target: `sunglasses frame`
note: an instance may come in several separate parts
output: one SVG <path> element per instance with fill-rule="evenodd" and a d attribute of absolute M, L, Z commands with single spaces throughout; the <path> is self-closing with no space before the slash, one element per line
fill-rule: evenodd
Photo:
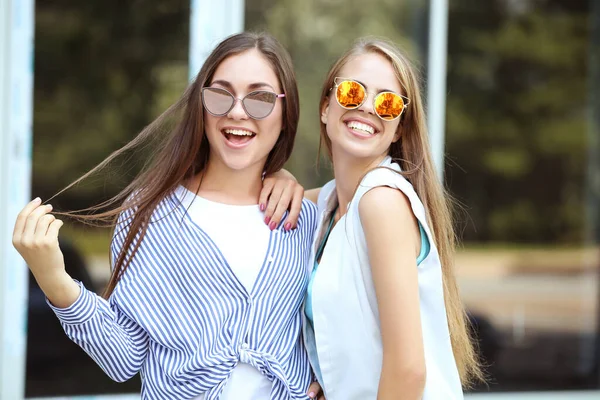
<path fill-rule="evenodd" d="M 217 87 L 206 86 L 201 89 L 201 99 L 205 110 L 210 114 L 216 117 L 221 117 L 226 115 L 234 108 L 238 101 L 240 101 L 243 109 L 247 116 L 253 119 L 257 120 L 261 120 L 267 118 L 271 114 L 275 107 L 275 103 L 274 101 L 273 106 L 267 115 L 263 117 L 258 118 L 250 114 L 246 108 L 244 101 L 247 97 L 253 94 L 258 93 L 267 93 L 275 95 L 275 101 L 280 98 L 284 98 L 286 94 L 278 94 L 274 92 L 267 90 L 257 90 L 247 93 L 243 98 L 239 98 L 235 96 L 229 91 L 225 88 Z M 204 98 L 204 94 L 205 90 L 209 90 L 212 89 L 216 89 L 221 90 L 225 92 L 230 95 L 233 100 L 233 102 L 229 109 L 225 112 L 221 114 L 216 114 L 210 111 L 206 105 Z"/>
<path fill-rule="evenodd" d="M 354 110 L 360 108 L 365 102 L 368 98 L 369 94 L 364 85 L 357 81 L 353 79 L 340 77 L 334 77 L 334 87 L 330 88 L 330 91 L 335 88 L 335 95 L 336 101 L 339 106 L 347 110 Z M 375 113 L 381 120 L 390 122 L 395 120 L 401 117 L 409 104 L 410 104 L 410 99 L 407 97 L 394 92 L 388 91 L 384 91 L 376 94 L 373 98 L 373 109 Z M 404 104 L 402 110 L 399 115 L 392 119 L 386 119 L 380 116 L 376 111 L 375 103 L 378 96 L 388 93 L 396 95 L 400 97 L 404 100 Z M 345 81 L 353 82 L 357 84 L 364 90 L 365 96 L 361 103 L 354 107 L 346 107 L 341 104 L 338 98 L 337 92 L 337 88 Z"/>

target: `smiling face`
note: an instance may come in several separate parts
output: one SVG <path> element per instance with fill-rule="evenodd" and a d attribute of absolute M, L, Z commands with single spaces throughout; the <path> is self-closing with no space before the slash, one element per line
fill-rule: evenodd
<path fill-rule="evenodd" d="M 387 91 L 403 94 L 402 89 L 390 61 L 380 54 L 370 52 L 353 57 L 342 67 L 337 76 L 360 82 L 366 89 L 368 96 L 361 106 L 354 110 L 346 110 L 338 104 L 335 95 L 335 85 L 321 107 L 321 120 L 326 126 L 327 135 L 331 142 L 331 149 L 334 156 L 343 154 L 350 157 L 364 159 L 374 159 L 382 158 L 387 154 L 391 144 L 399 139 L 398 127 L 400 122 L 400 118 L 392 121 L 385 121 L 378 117 L 373 108 L 373 99 L 379 93 Z"/>
<path fill-rule="evenodd" d="M 209 163 L 235 170 L 240 170 L 254 166 L 262 171 L 268 156 L 278 139 L 282 128 L 283 118 L 282 99 L 276 99 L 274 109 L 266 118 L 259 120 L 252 119 L 246 113 L 239 99 L 232 109 L 224 116 L 213 116 L 204 109 L 205 131 L 210 147 Z M 215 71 L 211 81 L 207 86 L 225 89 L 237 98 L 241 99 L 249 93 L 258 90 L 264 90 L 279 94 L 283 92 L 273 68 L 267 59 L 255 48 L 229 57 L 222 61 Z"/>

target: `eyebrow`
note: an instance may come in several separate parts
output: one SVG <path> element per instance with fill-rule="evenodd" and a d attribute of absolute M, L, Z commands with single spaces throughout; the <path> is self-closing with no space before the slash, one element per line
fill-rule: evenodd
<path fill-rule="evenodd" d="M 266 87 L 271 88 L 274 92 L 275 90 L 272 85 L 269 84 L 265 82 L 257 82 L 249 84 L 248 87 L 249 90 L 254 90 Z M 231 83 L 225 80 L 216 80 L 211 83 L 211 85 L 217 84 L 223 86 L 232 91 L 234 91 L 233 87 Z"/>
<path fill-rule="evenodd" d="M 397 93 L 396 91 L 389 89 L 381 89 L 379 88 L 375 90 L 377 93 L 388 92 Z M 367 91 L 368 89 L 368 85 L 358 80 L 354 79 L 353 80 L 359 83 L 364 86 Z"/>

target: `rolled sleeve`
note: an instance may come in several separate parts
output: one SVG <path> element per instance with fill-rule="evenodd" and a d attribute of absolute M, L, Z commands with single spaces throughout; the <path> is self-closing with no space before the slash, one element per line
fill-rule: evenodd
<path fill-rule="evenodd" d="M 49 306 L 54 312 L 60 321 L 61 323 L 69 325 L 83 324 L 92 318 L 97 309 L 97 295 L 85 288 L 81 282 L 75 281 L 81 288 L 79 296 L 73 304 L 65 308 L 54 307 L 46 297 L 46 301 Z"/>

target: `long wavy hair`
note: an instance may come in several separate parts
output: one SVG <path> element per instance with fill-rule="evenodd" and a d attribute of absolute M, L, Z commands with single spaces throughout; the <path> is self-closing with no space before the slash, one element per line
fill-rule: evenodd
<path fill-rule="evenodd" d="M 401 139 L 391 144 L 388 155 L 401 166 L 403 176 L 410 181 L 425 207 L 427 219 L 430 225 L 439 254 L 442 268 L 444 297 L 452 348 L 463 386 L 468 387 L 475 381 L 484 381 L 484 377 L 468 324 L 467 316 L 460 297 L 454 271 L 454 255 L 456 242 L 451 211 L 451 199 L 439 182 L 431 155 L 427 129 L 425 111 L 421 96 L 420 79 L 408 57 L 392 43 L 384 39 L 368 37 L 360 39 L 333 64 L 322 87 L 319 108 L 319 114 L 332 92 L 330 88 L 334 87 L 334 78 L 339 75 L 341 69 L 350 61 L 357 56 L 369 53 L 380 54 L 392 64 L 397 78 L 404 91 L 403 95 L 410 99 L 410 106 L 405 110 L 397 133 L 401 133 Z M 320 128 L 321 137 L 320 152 L 324 146 L 331 161 L 332 157 L 331 141 L 326 133 L 326 125 L 321 121 Z"/>
<path fill-rule="evenodd" d="M 109 297 L 137 251 L 146 233 L 153 212 L 159 203 L 179 185 L 206 169 L 210 148 L 205 133 L 204 108 L 201 99 L 201 89 L 210 83 L 217 68 L 225 58 L 253 49 L 258 50 L 271 65 L 284 92 L 283 125 L 278 140 L 268 156 L 264 169 L 266 174 L 275 172 L 282 168 L 292 152 L 299 119 L 299 102 L 297 85 L 290 54 L 271 34 L 246 32 L 225 38 L 209 55 L 198 74 L 176 103 L 170 107 L 126 145 L 113 153 L 97 166 L 62 190 L 57 195 L 108 166 L 115 159 L 134 150 L 144 150 L 148 144 L 154 144 L 155 151 L 150 155 L 141 171 L 129 185 L 115 196 L 95 206 L 75 212 L 58 213 L 89 224 L 115 227 L 120 214 L 127 209 L 135 210 L 132 217 L 126 221 L 127 232 L 124 243 L 113 265 L 111 277 L 104 293 L 104 297 Z"/>

